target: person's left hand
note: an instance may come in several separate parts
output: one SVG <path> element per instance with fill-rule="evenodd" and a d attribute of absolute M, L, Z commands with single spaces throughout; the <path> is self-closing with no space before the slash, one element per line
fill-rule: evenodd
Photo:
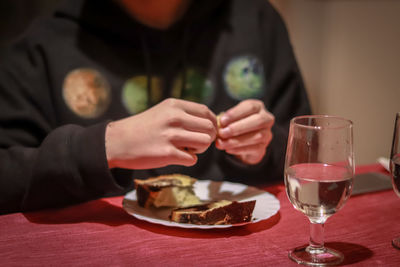
<path fill-rule="evenodd" d="M 251 99 L 240 102 L 239 104 L 228 110 L 220 117 L 220 127 L 218 131 L 218 135 L 215 143 L 217 148 L 235 156 L 243 162 L 247 164 L 257 164 L 262 160 L 266 152 L 267 147 L 272 139 L 273 135 L 271 129 L 275 121 L 274 115 L 267 111 L 262 101 Z"/>

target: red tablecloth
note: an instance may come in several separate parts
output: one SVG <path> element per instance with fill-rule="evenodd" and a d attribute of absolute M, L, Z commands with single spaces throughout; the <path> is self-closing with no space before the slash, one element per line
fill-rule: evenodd
<path fill-rule="evenodd" d="M 309 234 L 309 223 L 305 216 L 294 210 L 287 198 L 283 184 L 264 188 L 276 196 L 282 205 L 277 215 L 265 221 L 241 227 L 208 230 L 175 228 L 153 224 L 136 219 L 126 213 L 121 207 L 122 197 L 102 199 L 62 209 L 37 212 L 24 214 L 20 213 L 0 216 L 0 266 L 130 266 L 297 266 L 286 256 L 290 249 L 308 242 Z M 400 251 L 392 247 L 391 238 L 400 234 L 400 200 L 391 189 L 362 195 L 352 196 L 342 210 L 328 220 L 325 227 L 325 239 L 327 244 L 345 253 L 344 265 L 363 266 L 400 266 Z M 380 166 L 375 164 L 357 168 L 358 173 L 373 171 L 385 172 Z"/>

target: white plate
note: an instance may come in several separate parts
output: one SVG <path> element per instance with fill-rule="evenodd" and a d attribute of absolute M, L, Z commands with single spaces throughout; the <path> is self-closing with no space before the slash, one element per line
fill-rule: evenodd
<path fill-rule="evenodd" d="M 194 185 L 195 194 L 203 201 L 220 200 L 224 199 L 234 201 L 245 201 L 256 200 L 256 204 L 253 213 L 253 218 L 251 222 L 241 224 L 227 225 L 199 225 L 180 223 L 170 221 L 168 218 L 172 209 L 170 208 L 151 208 L 147 209 L 138 205 L 136 195 L 136 191 L 134 190 L 126 194 L 123 201 L 123 207 L 126 212 L 138 219 L 152 223 L 175 227 L 188 228 L 199 228 L 203 229 L 220 228 L 224 228 L 258 222 L 269 218 L 277 213 L 280 208 L 280 202 L 275 196 L 265 191 L 252 187 L 238 183 L 224 182 L 219 182 L 207 180 L 199 180 Z"/>
<path fill-rule="evenodd" d="M 377 160 L 386 170 L 390 172 L 390 159 L 388 158 L 383 157 L 379 157 Z"/>

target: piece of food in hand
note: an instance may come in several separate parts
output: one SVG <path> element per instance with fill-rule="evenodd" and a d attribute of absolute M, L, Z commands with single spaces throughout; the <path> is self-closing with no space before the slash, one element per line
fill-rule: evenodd
<path fill-rule="evenodd" d="M 215 225 L 234 224 L 238 224 L 247 222 L 251 221 L 253 211 L 255 206 L 256 200 L 242 202 L 223 200 L 208 203 L 184 208 L 173 209 L 170 216 L 170 220 L 175 222 L 182 223 L 186 223 L 200 225 Z"/>
<path fill-rule="evenodd" d="M 134 180 L 135 184 L 137 199 L 140 206 L 147 208 L 151 206 L 158 207 L 171 207 L 175 208 L 180 207 L 185 207 L 200 204 L 202 203 L 198 197 L 195 194 L 193 190 L 193 185 L 197 180 L 197 179 L 181 174 L 171 174 L 167 175 L 162 175 L 157 177 L 153 177 L 145 180 L 136 179 Z"/>
<path fill-rule="evenodd" d="M 224 113 L 225 112 L 222 112 L 218 114 L 216 118 L 217 120 L 217 126 L 219 130 L 221 127 L 221 118 Z"/>

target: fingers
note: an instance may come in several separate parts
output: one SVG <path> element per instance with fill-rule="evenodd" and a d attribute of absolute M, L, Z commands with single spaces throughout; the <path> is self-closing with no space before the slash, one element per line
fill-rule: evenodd
<path fill-rule="evenodd" d="M 176 149 L 174 155 L 168 158 L 168 160 L 165 165 L 165 166 L 170 165 L 175 165 L 192 166 L 195 164 L 196 164 L 198 158 L 197 157 L 196 153 L 193 152 L 189 150 L 181 149 Z"/>
<path fill-rule="evenodd" d="M 249 100 L 244 100 L 234 107 L 225 112 L 220 118 L 220 127 L 218 130 L 218 136 L 216 140 L 216 147 L 222 150 L 237 157 L 247 164 L 256 164 L 261 161 L 265 154 L 267 148 L 273 137 L 271 129 L 275 121 L 275 117 L 265 109 L 263 102 L 251 99 Z"/>
<path fill-rule="evenodd" d="M 263 102 L 259 101 L 260 100 L 248 99 L 250 100 L 245 100 L 241 102 L 237 105 L 226 111 L 221 117 L 221 118 L 220 122 L 222 127 L 225 127 L 231 123 L 240 120 L 249 116 L 252 114 L 255 114 L 260 112 L 260 110 L 265 109 L 264 106 Z"/>
<path fill-rule="evenodd" d="M 122 161 L 117 167 L 128 169 L 142 169 L 159 168 L 164 167 L 170 165 L 176 165 L 191 166 L 195 165 L 198 159 L 196 154 L 187 151 L 176 149 L 176 152 L 172 155 L 173 154 L 165 155 L 160 158 L 153 158 L 151 161 L 147 159 L 143 160 L 135 161 Z"/>
<path fill-rule="evenodd" d="M 172 144 L 176 147 L 187 152 L 196 154 L 205 152 L 214 140 L 210 135 L 202 133 L 193 132 L 187 131 L 177 131 L 177 132 L 173 134 L 174 135 L 168 138 L 170 139 Z"/>
<path fill-rule="evenodd" d="M 226 152 L 227 153 L 235 156 L 247 164 L 256 164 L 260 162 L 266 153 L 267 145 L 263 144 L 254 144 L 252 145 L 236 147 L 229 148 L 225 150 Z"/>
<path fill-rule="evenodd" d="M 255 145 L 259 145 L 268 146 L 272 139 L 273 135 L 271 131 L 267 129 L 264 129 L 260 131 L 255 131 L 238 136 L 226 139 L 217 138 L 216 143 L 217 148 L 225 150 L 229 153 L 229 151 L 238 151 L 235 153 L 240 153 L 242 147 L 246 147 Z"/>
<path fill-rule="evenodd" d="M 210 120 L 212 123 L 215 129 L 217 128 L 217 123 L 216 116 L 206 105 L 184 100 L 174 99 L 169 99 L 165 100 L 169 105 L 177 107 L 183 110 L 188 114 L 198 117 Z"/>
<path fill-rule="evenodd" d="M 238 121 L 233 122 L 226 127 L 218 130 L 218 135 L 220 138 L 225 139 L 245 134 L 251 132 L 266 129 L 271 129 L 274 123 L 274 117 L 269 115 L 267 112 L 260 112 L 262 113 L 253 114 L 249 116 Z"/>
<path fill-rule="evenodd" d="M 200 104 L 192 102 L 182 100 L 174 99 L 169 99 L 164 102 L 172 107 L 170 113 L 167 117 L 167 124 L 171 127 L 176 128 L 180 128 L 189 131 L 203 133 L 208 134 L 214 141 L 217 133 L 217 122 L 215 114 L 209 110 L 207 106 Z"/>
<path fill-rule="evenodd" d="M 189 114 L 185 114 L 185 116 L 182 116 L 176 119 L 180 120 L 179 121 L 180 127 L 188 131 L 201 133 L 209 135 L 210 137 L 211 142 L 215 140 L 217 134 L 217 130 L 213 122 L 208 119 L 203 118 L 194 116 Z"/>
<path fill-rule="evenodd" d="M 257 100 L 245 100 L 240 103 L 222 115 L 220 119 L 220 123 L 222 127 L 218 131 L 218 136 L 224 139 L 230 138 L 236 136 L 253 131 L 264 129 L 271 129 L 274 123 L 275 119 L 273 115 L 265 109 L 264 105 L 261 101 Z"/>

